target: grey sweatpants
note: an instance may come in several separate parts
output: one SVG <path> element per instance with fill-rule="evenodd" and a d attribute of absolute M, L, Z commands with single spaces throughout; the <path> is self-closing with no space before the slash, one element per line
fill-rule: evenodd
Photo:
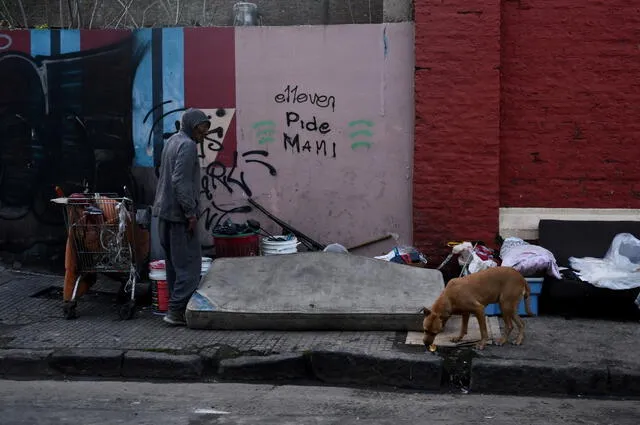
<path fill-rule="evenodd" d="M 186 308 L 188 301 L 197 288 L 200 280 L 201 262 L 201 245 L 196 231 L 193 236 L 187 233 L 187 223 L 173 222 L 159 219 L 159 233 L 160 243 L 165 252 L 167 282 L 170 294 L 169 307 L 170 311 L 183 312 Z"/>

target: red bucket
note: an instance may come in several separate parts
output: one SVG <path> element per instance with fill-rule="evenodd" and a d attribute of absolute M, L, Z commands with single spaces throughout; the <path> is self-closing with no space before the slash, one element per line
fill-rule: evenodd
<path fill-rule="evenodd" d="M 166 265 L 164 260 L 159 260 L 150 263 L 150 270 L 149 277 L 152 283 L 151 287 L 152 291 L 152 308 L 155 313 L 166 313 L 168 310 L 168 305 L 170 296 L 168 286 L 166 279 Z"/>
<path fill-rule="evenodd" d="M 168 311 L 169 299 L 169 291 L 167 282 L 163 280 L 154 281 L 152 283 L 152 306 L 154 312 L 164 313 Z"/>
<path fill-rule="evenodd" d="M 258 256 L 260 244 L 258 234 L 226 235 L 213 234 L 213 241 L 215 249 L 215 258 L 230 257 L 235 257 Z"/>

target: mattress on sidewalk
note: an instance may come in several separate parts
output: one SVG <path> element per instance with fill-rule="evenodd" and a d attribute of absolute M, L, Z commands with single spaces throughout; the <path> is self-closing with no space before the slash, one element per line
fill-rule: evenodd
<path fill-rule="evenodd" d="M 425 305 L 430 306 L 445 287 L 440 271 L 397 264 L 366 257 L 336 253 L 314 252 L 260 257 L 222 258 L 214 261 L 188 305 L 186 315 L 189 328 L 204 329 L 309 330 L 420 330 L 422 317 L 418 310 Z"/>

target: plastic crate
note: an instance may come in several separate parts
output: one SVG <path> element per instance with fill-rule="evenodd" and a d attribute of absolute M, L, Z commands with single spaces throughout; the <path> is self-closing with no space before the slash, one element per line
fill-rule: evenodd
<path fill-rule="evenodd" d="M 531 311 L 535 314 L 533 315 L 538 315 L 538 297 L 541 292 L 542 288 L 542 283 L 545 278 L 525 278 L 529 284 L 531 292 L 530 299 L 530 303 Z M 495 303 L 493 304 L 489 304 L 485 309 L 485 315 L 490 316 L 501 315 L 501 310 L 499 304 Z M 518 308 L 518 314 L 521 316 L 526 316 L 525 304 L 524 299 L 519 302 Z"/>

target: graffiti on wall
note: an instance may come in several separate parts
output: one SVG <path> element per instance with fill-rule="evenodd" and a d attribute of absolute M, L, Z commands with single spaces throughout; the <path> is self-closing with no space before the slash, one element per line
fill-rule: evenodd
<path fill-rule="evenodd" d="M 317 157 L 330 158 L 336 158 L 336 143 L 333 139 L 332 128 L 330 123 L 319 118 L 315 115 L 304 115 L 299 111 L 294 110 L 296 105 L 311 105 L 322 110 L 329 110 L 335 113 L 336 105 L 336 96 L 303 91 L 299 85 L 287 84 L 283 91 L 274 96 L 275 104 L 286 104 L 289 108 L 285 114 L 283 137 L 283 150 L 297 154 L 314 153 Z"/>
<path fill-rule="evenodd" d="M 254 197 L 269 210 L 302 231 L 321 241 L 355 245 L 389 231 L 402 233 L 407 241 L 411 240 L 410 192 L 413 115 L 413 69 L 412 28 L 388 24 L 377 26 L 353 26 L 262 28 L 258 31 L 236 28 L 236 52 L 236 90 L 238 113 L 238 142 L 243 150 L 252 149 L 269 151 L 269 162 L 277 168 L 278 174 L 275 178 L 259 176 L 260 170 L 248 169 Z M 369 253 L 381 248 L 377 244 Z"/>
<path fill-rule="evenodd" d="M 190 107 L 201 109 L 209 116 L 211 125 L 204 142 L 198 145 L 198 152 L 201 168 L 201 184 L 200 188 L 202 239 L 203 246 L 210 246 L 210 235 L 215 226 L 231 214 L 251 212 L 252 207 L 242 201 L 242 194 L 252 195 L 251 183 L 243 171 L 244 167 L 263 167 L 269 175 L 276 175 L 276 170 L 269 162 L 267 153 L 260 151 L 238 151 L 236 135 L 235 72 L 234 47 L 234 28 L 159 28 L 139 30 L 135 32 L 138 41 L 148 41 L 152 46 L 143 59 L 134 84 L 133 141 L 136 153 L 135 162 L 138 167 L 159 168 L 163 143 L 179 130 L 179 123 L 182 112 Z M 207 54 L 203 55 L 202 48 L 207 45 Z"/>
<path fill-rule="evenodd" d="M 367 120 L 355 120 L 348 123 L 349 131 L 349 137 L 351 140 L 351 149 L 355 150 L 361 147 L 371 148 L 372 144 L 371 139 L 374 135 L 372 128 L 375 124 L 371 121 Z"/>
<path fill-rule="evenodd" d="M 210 128 L 203 142 L 198 142 L 198 156 L 202 168 L 206 168 L 206 166 L 215 160 L 219 152 L 223 150 L 223 142 L 228 131 L 230 124 L 235 113 L 235 108 L 219 108 L 215 109 L 199 108 L 208 116 L 210 124 Z M 147 139 L 147 151 L 151 156 L 153 138 L 155 134 L 162 133 L 162 139 L 166 141 L 180 130 L 180 122 L 181 114 L 188 108 L 184 107 L 171 108 L 152 123 Z M 143 123 L 146 123 L 151 119 L 153 110 L 174 102 L 169 100 L 155 107 L 144 116 Z M 165 121 L 173 123 L 174 127 L 168 131 L 161 130 Z M 156 155 L 154 164 L 156 168 L 160 165 L 160 157 Z"/>
<path fill-rule="evenodd" d="M 314 154 L 318 157 L 336 159 L 339 148 L 338 142 L 339 137 L 336 133 L 334 124 L 326 117 L 326 113 L 321 115 L 309 114 L 305 115 L 300 111 L 295 109 L 295 105 L 310 105 L 324 111 L 336 112 L 336 96 L 304 91 L 299 84 L 287 84 L 283 90 L 274 95 L 274 103 L 279 104 L 285 104 L 290 107 L 284 114 L 284 130 L 282 134 L 282 146 L 285 151 L 302 155 L 306 153 Z M 356 119 L 348 123 L 347 133 L 350 140 L 350 149 L 355 150 L 362 148 L 370 149 L 372 144 L 374 122 L 366 119 Z M 264 120 L 252 124 L 258 144 L 275 143 L 276 125 L 274 121 Z"/>
<path fill-rule="evenodd" d="M 219 154 L 231 150 L 225 149 L 224 140 L 235 113 L 235 109 L 227 108 L 210 109 L 200 108 L 208 116 L 210 123 L 210 128 L 203 142 L 198 143 L 198 154 L 202 170 L 200 192 L 202 205 L 200 218 L 208 235 L 221 222 L 230 214 L 248 213 L 252 211 L 252 207 L 247 204 L 239 205 L 235 202 L 226 206 L 216 202 L 216 195 L 220 196 L 220 190 L 228 195 L 240 193 L 249 197 L 253 194 L 250 184 L 245 176 L 245 171 L 240 170 L 247 165 L 253 163 L 262 165 L 271 176 L 277 176 L 277 171 L 268 161 L 269 152 L 262 150 L 251 150 L 240 154 L 235 148 L 232 153 L 232 159 L 230 163 L 224 161 L 218 158 Z M 176 130 L 180 123 L 176 122 Z"/>
<path fill-rule="evenodd" d="M 79 32 L 50 30 L 41 32 L 16 31 L 9 34 L 3 33 L 0 42 L 0 218 L 8 220 L 21 219 L 32 211 L 38 220 L 52 224 L 60 222 L 62 215 L 50 205 L 49 200 L 55 196 L 54 186 L 60 186 L 66 193 L 83 190 L 86 184 L 94 190 L 110 192 L 131 184 L 129 169 L 133 159 L 133 148 L 131 142 L 131 84 L 141 52 L 134 51 L 130 37 L 102 47 L 81 50 Z"/>
<path fill-rule="evenodd" d="M 335 112 L 336 100 L 335 96 L 331 95 L 320 94 L 312 92 L 306 92 L 297 85 L 288 84 L 281 93 L 277 93 L 274 97 L 274 101 L 278 104 L 287 104 L 291 105 L 302 104 L 310 104 L 322 109 L 329 109 L 333 112 Z"/>
<path fill-rule="evenodd" d="M 136 186 L 131 173 L 132 166 L 151 170 L 159 168 L 162 149 L 166 140 L 178 131 L 182 112 L 191 106 L 203 109 L 211 118 L 211 127 L 205 141 L 198 146 L 202 170 L 203 221 L 208 232 L 227 213 L 245 211 L 251 207 L 216 202 L 217 192 L 251 193 L 251 184 L 239 169 L 246 165 L 264 167 L 268 174 L 276 175 L 264 151 L 238 152 L 235 134 L 235 73 L 233 28 L 155 28 L 132 31 L 96 30 L 24 30 L 0 33 L 0 219 L 20 219 L 33 211 L 41 221 L 56 225 L 61 222 L 62 214 L 48 201 L 55 196 L 54 186 L 60 186 L 65 193 L 81 191 L 86 187 L 96 191 L 121 193 L 124 185 L 132 187 L 142 202 L 151 202 L 154 188 Z M 207 44 L 212 57 L 203 57 L 200 51 L 203 43 Z M 213 78 L 215 83 L 208 82 L 205 78 Z M 37 229 L 31 232 L 38 239 Z"/>
<path fill-rule="evenodd" d="M 202 170 L 200 191 L 201 199 L 201 213 L 200 217 L 207 235 L 222 221 L 230 214 L 242 214 L 252 212 L 252 207 L 247 204 L 238 205 L 234 202 L 230 205 L 223 205 L 216 201 L 216 194 L 220 196 L 220 190 L 226 194 L 231 195 L 240 193 L 249 197 L 253 194 L 251 187 L 245 176 L 245 171 L 239 170 L 252 163 L 259 164 L 272 176 L 277 176 L 277 171 L 268 161 L 269 152 L 262 150 L 251 150 L 241 154 L 235 149 L 232 153 L 232 159 L 230 163 L 219 158 L 220 153 L 230 151 L 230 148 L 225 149 L 224 141 L 235 113 L 235 108 L 199 108 L 209 117 L 210 128 L 203 142 L 198 142 L 198 156 Z M 167 120 L 174 124 L 172 131 L 163 132 L 162 138 L 166 140 L 175 134 L 180 130 L 180 115 L 188 108 L 182 107 L 175 107 L 161 115 L 151 126 L 151 130 L 147 138 L 147 148 L 151 149 L 154 132 L 162 131 L 162 121 Z M 152 116 L 152 111 L 148 111 L 143 121 L 149 120 Z M 173 103 L 173 101 L 166 101 L 163 105 L 159 105 L 154 108 Z M 155 163 L 156 170 L 160 164 L 159 157 Z M 204 245 L 208 246 L 208 236 L 205 236 Z"/>
<path fill-rule="evenodd" d="M 145 185 L 144 204 L 153 201 L 153 173 L 159 167 L 163 145 L 178 130 L 181 113 L 188 107 L 202 108 L 211 118 L 210 133 L 198 149 L 202 169 L 200 186 L 202 209 L 203 244 L 207 245 L 211 230 L 231 214 L 251 212 L 244 198 L 259 196 L 269 189 L 271 179 L 280 177 L 279 186 L 298 169 L 288 165 L 311 159 L 326 166 L 339 167 L 351 162 L 355 152 L 362 155 L 375 150 L 377 140 L 387 135 L 387 128 L 375 121 L 379 115 L 373 100 L 379 95 L 368 93 L 364 85 L 350 92 L 343 79 L 329 80 L 325 71 L 304 68 L 308 62 L 302 60 L 292 73 L 269 71 L 280 79 L 277 87 L 260 88 L 265 85 L 260 76 L 236 69 L 236 65 L 253 63 L 245 53 L 236 52 L 236 29 L 230 28 L 146 28 L 133 31 L 81 30 L 23 30 L 0 33 L 0 219 L 19 219 L 32 211 L 43 221 L 61 218 L 60 210 L 49 210 L 54 187 L 60 184 L 65 192 L 83 190 L 85 183 L 93 190 L 121 192 L 124 184 L 134 187 L 131 168 Z M 239 147 L 236 134 L 239 129 L 250 133 L 249 145 Z M 336 47 L 327 45 L 322 55 L 330 60 Z M 236 105 L 236 93 L 243 93 L 243 105 Z M 308 41 L 324 48 L 319 36 Z M 378 58 L 373 56 L 364 58 L 375 66 Z M 368 104 L 361 110 L 357 99 L 364 99 Z M 242 87 L 236 87 L 236 78 L 242 78 Z M 362 41 L 374 39 L 363 32 Z M 290 39 L 282 39 L 277 43 L 289 43 Z M 264 114 L 275 109 L 274 115 Z"/>
<path fill-rule="evenodd" d="M 213 195 L 221 190 L 231 195 L 238 191 L 250 198 L 253 194 L 250 183 L 245 177 L 245 171 L 239 171 L 240 166 L 244 167 L 253 163 L 263 167 L 270 176 L 277 176 L 277 169 L 268 162 L 269 151 L 261 150 L 250 150 L 240 154 L 235 150 L 233 154 L 233 161 L 230 167 L 218 161 L 211 162 L 206 168 L 202 180 L 201 194 L 206 202 L 202 213 L 205 229 L 212 230 L 230 214 L 247 213 L 252 212 L 252 207 L 247 204 L 231 206 L 224 206 L 217 203 Z"/>

